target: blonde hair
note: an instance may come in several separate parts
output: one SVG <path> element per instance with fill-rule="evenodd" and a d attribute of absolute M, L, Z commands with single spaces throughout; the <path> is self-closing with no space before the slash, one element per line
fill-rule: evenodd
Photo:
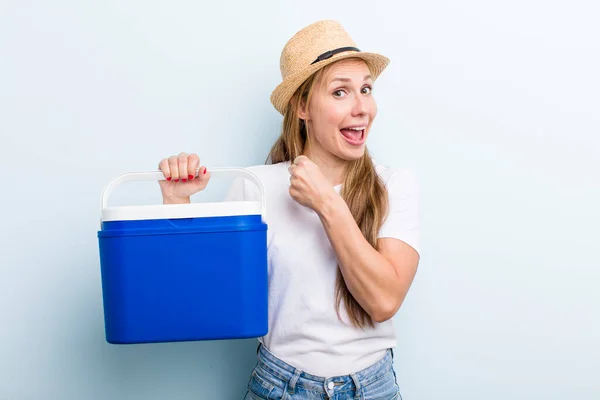
<path fill-rule="evenodd" d="M 366 148 L 363 157 L 349 162 L 344 173 L 343 186 L 340 194 L 345 201 L 363 235 L 373 247 L 377 249 L 377 236 L 388 210 L 388 201 L 386 188 L 376 171 L 373 162 Z M 290 100 L 285 113 L 280 137 L 274 142 L 266 161 L 274 164 L 287 161 L 292 161 L 303 153 L 309 138 L 305 122 L 298 117 L 298 109 L 301 104 L 308 105 L 313 94 L 315 86 L 322 78 L 325 72 L 332 64 L 318 71 L 305 81 L 297 90 Z M 374 327 L 373 321 L 369 314 L 362 308 L 349 291 L 338 266 L 335 297 L 337 313 L 339 318 L 340 307 L 343 300 L 350 321 L 354 326 L 362 328 L 367 326 Z"/>

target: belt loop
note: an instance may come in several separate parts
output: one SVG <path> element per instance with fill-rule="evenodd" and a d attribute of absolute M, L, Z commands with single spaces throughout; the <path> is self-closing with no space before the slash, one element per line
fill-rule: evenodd
<path fill-rule="evenodd" d="M 355 394 L 354 399 L 358 400 L 363 398 L 362 393 L 362 387 L 359 379 L 355 372 L 350 375 L 354 383 L 355 387 Z"/>
<path fill-rule="evenodd" d="M 294 394 L 296 385 L 299 378 L 302 373 L 302 371 L 296 368 L 294 374 L 288 383 L 287 388 L 288 394 L 289 392 L 292 396 Z"/>

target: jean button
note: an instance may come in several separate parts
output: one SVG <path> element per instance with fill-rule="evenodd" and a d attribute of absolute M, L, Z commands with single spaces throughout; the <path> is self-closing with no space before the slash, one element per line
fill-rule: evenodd
<path fill-rule="evenodd" d="M 333 382 L 330 382 L 328 383 L 328 387 L 331 391 L 334 387 L 334 383 Z"/>

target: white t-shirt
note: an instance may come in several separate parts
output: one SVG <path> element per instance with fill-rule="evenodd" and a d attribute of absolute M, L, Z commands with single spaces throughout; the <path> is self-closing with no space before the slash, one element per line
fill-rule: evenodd
<path fill-rule="evenodd" d="M 364 369 L 382 357 L 387 349 L 397 346 L 392 320 L 376 323 L 374 328 L 357 329 L 351 325 L 342 302 L 341 312 L 342 322 L 336 313 L 335 300 L 335 287 L 337 268 L 336 256 L 318 216 L 314 211 L 299 204 L 289 196 L 289 161 L 280 164 L 255 166 L 246 168 L 258 177 L 265 188 L 267 233 L 269 292 L 268 299 L 269 331 L 267 335 L 259 339 L 266 349 L 285 362 L 313 375 L 329 377 L 348 374 Z M 379 237 L 390 237 L 400 239 L 419 252 L 419 191 L 415 175 L 408 169 L 395 170 L 376 164 L 376 170 L 385 182 L 389 195 L 389 215 L 380 230 Z M 259 199 L 259 192 L 255 184 L 239 178 L 233 185 L 227 197 L 229 201 Z M 336 191 L 342 189 L 340 185 L 335 187 Z"/>

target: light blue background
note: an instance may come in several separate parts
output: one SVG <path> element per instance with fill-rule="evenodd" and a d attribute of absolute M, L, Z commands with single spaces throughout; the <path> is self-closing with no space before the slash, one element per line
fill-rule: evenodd
<path fill-rule="evenodd" d="M 415 169 L 422 184 L 422 259 L 416 281 L 395 321 L 399 340 L 396 365 L 405 400 L 600 399 L 599 245 L 600 207 L 600 52 L 597 2 L 577 0 L 567 2 L 532 0 L 485 2 L 471 0 L 406 2 L 378 1 L 265 1 L 261 2 L 1 0 L 0 7 L 0 193 L 0 400 L 162 399 L 240 399 L 255 359 L 255 340 L 167 344 L 120 347 L 105 343 L 97 244 L 100 193 L 104 183 L 120 172 L 154 169 L 160 158 L 182 151 L 197 152 L 208 166 L 244 166 L 262 163 L 282 123 L 267 99 L 279 80 L 279 55 L 284 44 L 297 30 L 318 19 L 335 18 L 343 23 L 362 49 L 383 52 L 393 60 L 374 89 L 380 112 L 368 143 L 378 162 Z M 156 183 L 121 188 L 115 201 L 160 202 Z"/>

